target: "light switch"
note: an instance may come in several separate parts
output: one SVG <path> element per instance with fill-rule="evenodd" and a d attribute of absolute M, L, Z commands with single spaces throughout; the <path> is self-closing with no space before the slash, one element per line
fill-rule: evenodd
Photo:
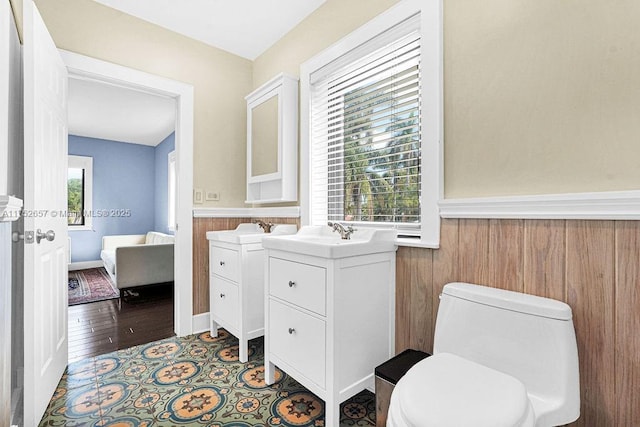
<path fill-rule="evenodd" d="M 195 188 L 194 191 L 194 202 L 195 204 L 199 204 L 203 203 L 203 190 L 201 189 Z"/>

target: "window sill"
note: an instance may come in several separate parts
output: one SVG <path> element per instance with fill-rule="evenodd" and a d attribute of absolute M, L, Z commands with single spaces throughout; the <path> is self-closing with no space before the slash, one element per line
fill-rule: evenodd
<path fill-rule="evenodd" d="M 438 243 L 431 242 L 417 238 L 396 238 L 396 244 L 401 247 L 414 247 L 419 248 L 436 249 L 440 248 Z"/>

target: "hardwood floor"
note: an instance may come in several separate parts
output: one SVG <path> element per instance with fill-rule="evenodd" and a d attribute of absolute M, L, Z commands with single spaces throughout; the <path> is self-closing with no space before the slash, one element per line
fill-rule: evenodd
<path fill-rule="evenodd" d="M 173 283 L 169 283 L 138 288 L 132 290 L 138 295 L 126 296 L 115 299 L 72 306 L 68 310 L 69 363 L 78 360 L 166 338 L 174 335 L 173 302 Z"/>

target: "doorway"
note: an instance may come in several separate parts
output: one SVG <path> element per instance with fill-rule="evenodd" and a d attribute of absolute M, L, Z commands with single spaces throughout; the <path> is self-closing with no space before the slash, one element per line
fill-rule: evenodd
<path fill-rule="evenodd" d="M 68 330 L 68 363 L 173 336 L 174 225 L 175 197 L 175 175 L 170 173 L 175 145 L 176 109 L 175 98 L 155 95 L 99 82 L 72 77 L 68 79 L 67 113 L 68 133 L 67 217 L 69 241 Z"/>
<path fill-rule="evenodd" d="M 192 238 L 193 148 L 193 87 L 190 85 L 70 52 L 61 50 L 60 54 L 67 67 L 70 78 L 88 80 L 175 99 L 176 109 L 175 139 L 176 175 L 176 214 L 174 254 L 174 333 L 179 336 L 189 335 L 192 331 Z"/>

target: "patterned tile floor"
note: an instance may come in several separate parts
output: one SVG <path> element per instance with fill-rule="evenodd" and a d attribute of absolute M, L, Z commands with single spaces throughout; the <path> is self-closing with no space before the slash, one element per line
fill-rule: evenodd
<path fill-rule="evenodd" d="M 213 338 L 207 333 L 180 338 L 175 337 L 83 360 L 68 366 L 39 426 L 91 426 L 132 427 L 197 426 L 218 427 L 277 426 L 324 426 L 324 402 L 284 373 L 278 370 L 275 384 L 268 386 L 264 385 L 263 342 L 261 338 L 250 342 L 249 362 L 244 364 L 238 361 L 238 340 L 221 329 L 218 338 Z M 341 426 L 375 426 L 375 397 L 366 390 L 341 405 Z"/>

